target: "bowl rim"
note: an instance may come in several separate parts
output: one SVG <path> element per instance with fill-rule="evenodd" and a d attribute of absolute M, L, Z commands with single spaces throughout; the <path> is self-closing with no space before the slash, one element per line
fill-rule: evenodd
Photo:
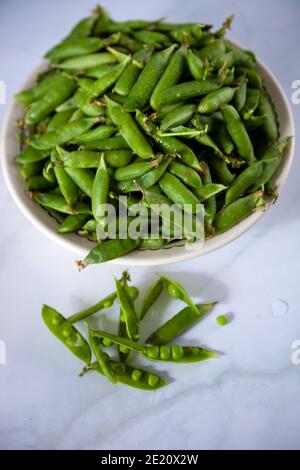
<path fill-rule="evenodd" d="M 257 211 L 238 224 L 227 231 L 212 238 L 206 241 L 200 250 L 187 250 L 182 247 L 173 247 L 169 249 L 164 248 L 142 251 L 138 250 L 116 259 L 109 261 L 109 263 L 114 264 L 132 266 L 155 266 L 189 260 L 209 253 L 218 249 L 232 242 L 241 236 L 260 220 L 272 203 L 267 202 L 265 211 Z M 18 105 L 13 99 L 5 113 L 1 133 L 1 144 L 0 148 L 1 156 L 1 163 L 5 181 L 10 193 L 16 204 L 30 222 L 49 238 L 64 247 L 81 256 L 85 256 L 89 248 L 81 246 L 74 240 L 70 239 L 55 232 L 32 210 L 25 204 L 24 199 L 17 191 L 11 175 L 12 171 L 12 160 L 8 135 L 15 121 L 15 114 Z M 264 73 L 273 84 L 279 94 L 286 111 L 288 124 L 291 129 L 292 138 L 287 151 L 288 152 L 276 178 L 277 188 L 279 194 L 285 185 L 294 159 L 295 141 L 295 126 L 294 119 L 290 103 L 281 85 L 276 77 L 270 69 L 257 57 L 258 68 L 264 72 Z M 23 90 L 31 86 L 37 74 L 44 69 L 48 62 L 43 60 L 24 81 L 19 89 Z M 229 43 L 241 49 L 245 49 L 242 45 L 230 39 L 226 38 Z M 149 255 L 151 251 L 151 256 L 141 255 L 146 253 Z"/>

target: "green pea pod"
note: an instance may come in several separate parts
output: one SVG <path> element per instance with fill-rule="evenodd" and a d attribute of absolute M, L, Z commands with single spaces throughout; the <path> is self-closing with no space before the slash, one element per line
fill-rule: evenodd
<path fill-rule="evenodd" d="M 87 169 L 75 168 L 65 168 L 66 173 L 71 177 L 74 182 L 82 192 L 91 198 L 92 196 L 92 190 L 94 179 L 94 175 L 91 171 Z"/>
<path fill-rule="evenodd" d="M 87 149 L 94 149 L 106 151 L 107 150 L 119 150 L 128 149 L 130 148 L 126 141 L 125 140 L 121 135 L 116 135 L 116 136 L 106 139 L 99 140 L 95 141 L 86 142 L 81 146 Z"/>
<path fill-rule="evenodd" d="M 131 59 L 128 57 L 121 63 L 117 65 L 110 71 L 109 71 L 94 82 L 90 89 L 86 91 L 83 97 L 81 97 L 81 107 L 87 104 L 93 99 L 103 95 L 109 88 L 111 88 L 121 75 L 124 70 L 130 61 Z"/>
<path fill-rule="evenodd" d="M 65 125 L 70 119 L 73 113 L 73 109 L 67 109 L 60 112 L 56 112 L 49 122 L 46 131 L 48 132 L 56 130 Z"/>
<path fill-rule="evenodd" d="M 93 330 L 93 335 L 112 341 L 113 343 L 125 346 L 140 353 L 149 360 L 168 362 L 176 362 L 185 363 L 198 362 L 212 358 L 218 357 L 218 355 L 212 351 L 193 346 L 183 346 L 177 345 L 160 347 L 155 345 L 153 346 L 148 346 L 142 345 L 128 339 L 123 338 L 119 336 L 111 334 L 101 330 Z"/>
<path fill-rule="evenodd" d="M 190 121 L 192 118 L 196 110 L 196 105 L 192 104 L 185 104 L 187 105 L 178 106 L 167 114 L 161 121 L 160 128 L 162 131 L 166 131 L 167 129 L 182 125 Z"/>
<path fill-rule="evenodd" d="M 156 110 L 160 107 L 160 96 L 162 91 L 174 85 L 179 81 L 181 77 L 184 72 L 186 59 L 186 47 L 182 47 L 175 51 L 172 55 L 163 73 L 159 79 L 151 95 L 150 100 L 150 104 L 153 109 Z"/>
<path fill-rule="evenodd" d="M 239 155 L 246 160 L 248 164 L 250 164 L 256 161 L 252 144 L 248 134 L 238 112 L 236 110 L 232 105 L 225 105 L 222 110 L 222 113 L 227 130 L 237 148 Z"/>
<path fill-rule="evenodd" d="M 242 67 L 237 67 L 236 70 L 237 75 L 241 75 L 245 77 L 247 80 L 248 87 L 249 86 L 253 88 L 257 88 L 261 90 L 263 87 L 262 79 L 261 78 L 257 71 L 248 68 Z"/>
<path fill-rule="evenodd" d="M 102 77 L 107 73 L 113 70 L 113 69 L 115 65 L 114 63 L 107 63 L 109 64 L 104 64 L 85 70 L 85 75 L 90 78 L 94 78 L 97 79 Z M 113 57 L 115 61 L 117 60 Z"/>
<path fill-rule="evenodd" d="M 127 166 L 119 168 L 115 171 L 114 176 L 115 180 L 119 181 L 123 181 L 140 177 L 152 169 L 158 167 L 162 160 L 162 156 L 157 159 L 153 160 L 145 162 L 146 161 L 141 161 L 135 162 Z"/>
<path fill-rule="evenodd" d="M 70 77 L 66 75 L 62 74 L 58 74 L 57 79 L 54 86 L 49 89 L 42 97 L 35 101 L 29 108 L 26 114 L 25 119 L 26 124 L 36 124 L 51 113 L 73 93 L 76 87 L 76 82 Z"/>
<path fill-rule="evenodd" d="M 195 80 L 199 80 L 203 79 L 204 75 L 204 64 L 201 58 L 195 53 L 190 49 L 189 49 L 187 53 L 187 61 L 190 73 Z"/>
<path fill-rule="evenodd" d="M 157 128 L 153 123 L 147 123 L 145 119 L 145 115 L 141 111 L 137 111 L 136 116 L 137 121 L 139 125 L 143 128 L 146 133 L 154 139 L 159 146 L 165 153 L 179 155 L 183 163 L 184 163 L 193 168 L 197 171 L 201 170 L 199 162 L 196 156 L 190 147 L 183 142 L 178 139 L 174 137 L 161 137 Z"/>
<path fill-rule="evenodd" d="M 154 238 L 148 237 L 150 238 L 146 238 L 142 239 L 139 249 L 149 250 L 155 250 L 160 248 L 164 245 L 166 244 L 167 240 L 163 238 Z"/>
<path fill-rule="evenodd" d="M 184 184 L 193 188 L 198 188 L 203 185 L 202 184 L 201 178 L 200 176 L 196 171 L 189 167 L 175 160 L 173 161 L 172 161 L 169 167 L 169 171 L 178 178 L 183 181 Z"/>
<path fill-rule="evenodd" d="M 181 284 L 176 281 L 161 274 L 159 274 L 159 278 L 162 279 L 162 280 L 164 284 L 167 289 L 168 294 L 173 298 L 179 299 L 185 303 L 198 315 L 199 313 L 197 306 L 193 303 L 190 297 L 185 289 Z"/>
<path fill-rule="evenodd" d="M 233 49 L 213 61 L 213 65 L 218 68 L 224 66 L 224 63 L 228 68 L 235 66 L 240 66 L 255 70 L 256 68 L 256 64 L 252 57 L 244 51 L 237 49 Z"/>
<path fill-rule="evenodd" d="M 39 175 L 43 168 L 43 161 L 37 161 L 39 162 L 34 162 L 23 164 L 21 166 L 20 173 L 22 177 L 26 180 L 30 177 L 33 176 L 39 176 Z"/>
<path fill-rule="evenodd" d="M 58 312 L 54 309 L 47 305 L 43 305 L 41 314 L 44 322 L 50 331 L 77 357 L 88 365 L 90 364 L 91 358 L 91 350 L 88 343 L 73 325 Z"/>
<path fill-rule="evenodd" d="M 30 89 L 17 93 L 15 96 L 16 101 L 21 104 L 27 106 L 43 97 L 50 89 L 55 88 L 60 81 L 60 74 L 55 72 L 51 74 L 44 79 L 40 82 Z"/>
<path fill-rule="evenodd" d="M 121 282 L 117 280 L 115 280 L 117 294 L 121 309 L 124 316 L 128 337 L 133 340 L 138 340 L 140 336 L 139 337 L 138 330 L 138 320 L 135 311 L 129 298 Z"/>
<path fill-rule="evenodd" d="M 160 179 L 163 175 L 167 169 L 170 163 L 171 159 L 165 157 L 158 166 L 149 171 L 145 174 L 134 180 L 130 179 L 125 181 L 119 182 L 116 187 L 123 193 L 128 193 L 142 190 L 141 187 L 144 189 L 148 189 L 155 185 Z"/>
<path fill-rule="evenodd" d="M 239 113 L 243 108 L 245 106 L 247 93 L 247 82 L 244 76 L 242 76 L 237 78 L 237 88 L 235 94 L 233 98 L 233 104 Z"/>
<path fill-rule="evenodd" d="M 104 158 L 109 161 L 111 159 L 116 161 L 120 160 L 125 161 L 131 160 L 132 156 L 132 152 L 128 150 L 110 150 L 102 152 L 103 151 L 98 152 L 87 150 L 80 151 L 76 151 L 68 153 L 60 157 L 65 168 L 97 168 L 99 167 L 101 155 L 104 154 Z"/>
<path fill-rule="evenodd" d="M 45 58 L 46 58 L 55 63 L 59 62 L 63 60 L 75 57 L 81 56 L 95 52 L 105 48 L 110 45 L 115 44 L 119 40 L 120 36 L 118 35 L 113 35 L 109 37 L 104 39 L 93 37 L 84 37 L 67 39 L 55 46 L 51 49 L 45 54 Z"/>
<path fill-rule="evenodd" d="M 279 133 L 277 121 L 273 105 L 272 104 L 266 93 L 263 93 L 260 98 L 258 109 L 259 113 L 265 116 L 264 123 L 262 127 L 264 134 L 267 140 L 268 145 L 271 145 L 277 141 Z"/>
<path fill-rule="evenodd" d="M 256 162 L 249 166 L 238 175 L 235 179 L 231 186 L 227 189 L 225 199 L 225 204 L 228 205 L 235 201 L 240 196 L 246 192 L 248 188 L 252 186 L 260 177 L 262 173 L 263 169 L 263 161 L 261 160 Z"/>
<path fill-rule="evenodd" d="M 202 37 L 202 29 L 200 24 L 194 24 L 190 25 L 184 25 L 170 31 L 169 33 L 173 40 L 180 43 L 185 43 L 185 42 L 192 46 L 196 46 L 200 38 Z"/>
<path fill-rule="evenodd" d="M 135 240 L 129 238 L 125 239 L 118 239 L 106 240 L 102 243 L 93 248 L 87 255 L 83 261 L 79 261 L 78 264 L 79 269 L 84 269 L 87 265 L 92 264 L 103 263 L 114 259 L 122 256 L 132 251 L 139 246 L 140 240 Z"/>
<path fill-rule="evenodd" d="M 97 7 L 98 17 L 96 24 L 95 24 L 93 33 L 100 36 L 104 34 L 102 33 L 107 33 L 108 27 L 111 25 L 112 21 L 107 11 L 104 7 L 98 5 Z"/>
<path fill-rule="evenodd" d="M 133 156 L 132 152 L 128 151 L 114 151 L 116 152 L 110 151 L 106 151 L 105 154 L 105 160 L 107 164 L 110 168 L 121 168 L 127 166 L 132 160 Z"/>
<path fill-rule="evenodd" d="M 168 36 L 163 33 L 157 31 L 153 31 L 142 30 L 133 32 L 133 37 L 142 43 L 148 45 L 161 46 L 168 47 L 172 45 L 172 42 Z"/>
<path fill-rule="evenodd" d="M 54 167 L 54 171 L 57 181 L 59 187 L 62 194 L 66 201 L 70 206 L 74 206 L 78 198 L 79 194 L 77 185 L 75 183 L 65 170 L 64 168 L 56 167 Z"/>
<path fill-rule="evenodd" d="M 93 126 L 97 122 L 97 118 L 84 118 L 68 122 L 57 129 L 47 132 L 40 136 L 36 138 L 32 141 L 32 146 L 40 150 L 44 150 L 51 149 L 59 145 L 61 145 L 79 136 L 85 132 Z"/>
<path fill-rule="evenodd" d="M 139 317 L 139 323 L 143 320 L 147 313 L 159 297 L 163 290 L 163 285 L 164 287 L 163 280 L 160 278 L 154 282 L 148 289 L 145 294 L 143 300 L 140 310 Z"/>
<path fill-rule="evenodd" d="M 290 137 L 287 137 L 280 142 L 276 145 L 267 150 L 260 161 L 263 162 L 263 169 L 261 174 L 249 189 L 251 191 L 255 191 L 264 185 L 268 183 L 273 176 L 280 165 L 281 161 L 282 161 L 283 153 L 290 140 Z"/>
<path fill-rule="evenodd" d="M 85 321 L 85 325 L 88 333 L 89 341 L 90 346 L 97 360 L 97 362 L 103 373 L 106 377 L 109 380 L 113 383 L 117 383 L 117 379 L 116 379 L 113 371 L 110 366 L 109 359 L 109 357 L 103 352 L 99 343 L 100 343 L 99 338 L 95 336 L 94 335 L 87 322 Z"/>
<path fill-rule="evenodd" d="M 154 54 L 144 68 L 126 99 L 124 106 L 130 111 L 143 108 L 149 100 L 152 93 L 157 83 L 166 67 L 170 57 L 176 46 L 172 44 L 172 46 Z"/>
<path fill-rule="evenodd" d="M 15 158 L 18 163 L 22 164 L 26 164 L 39 162 L 46 159 L 49 155 L 49 152 L 44 150 L 43 151 L 33 148 L 35 147 L 29 146 L 20 152 Z"/>
<path fill-rule="evenodd" d="M 82 202 L 78 202 L 72 207 L 66 202 L 65 198 L 61 196 L 56 194 L 35 192 L 33 195 L 34 200 L 39 204 L 50 209 L 56 210 L 57 212 L 61 212 L 67 214 L 73 215 L 82 214 L 91 214 L 91 209 L 87 204 Z"/>
<path fill-rule="evenodd" d="M 247 130 L 247 131 L 256 129 L 264 125 L 266 117 L 265 118 L 265 115 L 260 116 L 260 115 L 258 116 L 253 116 L 245 122 L 245 126 Z"/>
<path fill-rule="evenodd" d="M 260 90 L 248 88 L 247 90 L 246 101 L 244 106 L 242 110 L 241 111 L 241 115 L 245 121 L 251 118 L 259 104 L 261 94 Z"/>
<path fill-rule="evenodd" d="M 54 172 L 54 168 L 52 162 L 53 161 L 47 160 L 43 168 L 42 173 L 45 179 L 51 183 L 56 183 L 56 177 Z"/>
<path fill-rule="evenodd" d="M 156 374 L 148 372 L 142 369 L 138 369 L 126 364 L 115 361 L 110 360 L 109 364 L 114 373 L 116 378 L 118 382 L 137 389 L 148 391 L 153 391 L 159 389 L 168 383 L 162 379 Z M 96 362 L 90 366 L 83 369 L 81 375 L 89 371 L 95 371 L 103 375 L 103 371 L 100 369 L 99 364 Z"/>
<path fill-rule="evenodd" d="M 72 29 L 68 36 L 68 38 L 75 38 L 86 37 L 91 36 L 93 29 L 93 28 L 95 24 L 98 19 L 100 13 L 97 8 L 91 16 L 85 18 L 78 22 Z"/>
<path fill-rule="evenodd" d="M 121 106 L 110 99 L 106 98 L 108 112 L 113 122 L 118 128 L 120 133 L 133 151 L 135 153 L 141 158 L 151 158 L 153 155 L 153 151 L 149 143 L 138 127 L 135 121 L 130 114 L 126 111 Z"/>
<path fill-rule="evenodd" d="M 260 191 L 249 195 L 238 199 L 229 205 L 220 210 L 216 215 L 214 222 L 214 226 L 217 233 L 221 233 L 229 229 L 237 224 L 249 216 L 256 209 L 264 206 L 264 202 L 263 193 Z"/>
<path fill-rule="evenodd" d="M 213 196 L 206 200 L 204 205 L 205 209 L 205 216 L 204 218 L 206 226 L 210 229 L 216 214 L 217 208 L 216 200 L 215 196 Z M 203 184 L 208 184 L 212 183 L 212 180 L 209 166 L 206 162 L 202 161 L 202 165 L 205 164 L 205 170 L 203 175 L 202 176 L 202 180 Z"/>
<path fill-rule="evenodd" d="M 67 216 L 64 220 L 59 226 L 57 230 L 58 234 L 70 233 L 78 231 L 85 223 L 88 219 L 90 215 L 84 214 L 79 214 L 77 215 L 71 215 Z"/>
<path fill-rule="evenodd" d="M 162 190 L 168 197 L 172 202 L 176 204 L 180 207 L 187 212 L 196 213 L 198 209 L 198 206 L 200 203 L 199 199 L 175 176 L 170 173 L 166 172 L 163 176 L 159 181 L 159 184 Z"/>
<path fill-rule="evenodd" d="M 222 152 L 213 139 L 209 134 L 205 134 L 201 135 L 198 135 L 193 138 L 197 141 L 197 142 L 203 146 L 208 147 L 214 150 L 214 153 L 219 157 L 226 160 L 226 156 L 224 156 Z"/>
<path fill-rule="evenodd" d="M 235 176 L 230 170 L 227 163 L 223 160 L 214 157 L 212 154 L 209 158 L 209 166 L 211 171 L 213 175 L 213 178 L 216 183 L 222 184 L 226 186 L 230 186 L 233 182 L 235 178 Z"/>
<path fill-rule="evenodd" d="M 71 71 L 82 70 L 86 71 L 104 65 L 116 63 L 116 58 L 109 52 L 99 52 L 101 53 L 89 54 L 69 59 L 56 66 L 62 69 Z"/>
<path fill-rule="evenodd" d="M 31 191 L 44 191 L 55 188 L 55 182 L 52 182 L 46 179 L 45 179 L 43 175 L 33 175 L 28 178 L 27 183 L 27 189 Z"/>
<path fill-rule="evenodd" d="M 128 96 L 137 79 L 141 72 L 141 68 L 149 61 L 153 53 L 153 48 L 148 47 L 144 47 L 140 49 L 133 55 L 131 63 L 127 65 L 126 69 L 123 72 L 116 83 L 114 88 L 114 92 L 122 96 Z"/>
<path fill-rule="evenodd" d="M 212 62 L 217 59 L 224 56 L 225 52 L 226 52 L 225 43 L 222 39 L 217 39 L 202 48 L 201 49 L 198 53 L 198 55 L 202 61 L 208 60 L 206 61 L 211 62 Z"/>
<path fill-rule="evenodd" d="M 224 190 L 228 188 L 222 184 L 211 183 L 207 183 L 196 189 L 194 189 L 194 192 L 200 202 L 203 202 L 220 193 L 224 191 Z"/>
<path fill-rule="evenodd" d="M 169 343 L 175 339 L 190 328 L 201 319 L 207 313 L 215 306 L 217 302 L 213 302 L 208 304 L 196 304 L 197 309 L 198 313 L 193 309 L 188 306 L 183 309 L 152 333 L 146 341 L 146 344 L 150 344 L 157 345 L 161 346 Z"/>
<path fill-rule="evenodd" d="M 225 126 L 223 125 L 222 125 L 215 131 L 214 138 L 218 146 L 222 148 L 222 149 L 226 155 L 230 155 L 234 150 L 235 147 L 233 142 Z"/>
<path fill-rule="evenodd" d="M 198 106 L 198 112 L 204 114 L 210 114 L 220 109 L 220 107 L 228 103 L 233 99 L 235 92 L 234 88 L 226 87 L 221 88 L 221 89 L 213 91 L 209 93 L 203 98 L 201 100 Z"/>
<path fill-rule="evenodd" d="M 192 120 L 192 125 L 196 127 L 198 129 L 202 129 L 205 127 L 207 128 L 207 132 L 210 132 L 215 130 L 219 128 L 223 123 L 223 117 L 221 113 L 222 112 L 216 112 L 209 116 L 210 115 L 204 115 L 196 114 Z"/>
<path fill-rule="evenodd" d="M 168 131 L 166 132 L 159 130 L 158 133 L 160 137 L 179 137 L 186 138 L 190 139 L 196 136 L 199 136 L 207 133 L 207 129 L 206 128 L 201 130 L 193 128 L 183 126 L 179 125 L 181 126 L 174 127 Z"/>
<path fill-rule="evenodd" d="M 100 163 L 95 177 L 92 189 L 92 212 L 94 217 L 98 222 L 102 220 L 104 216 L 103 207 L 107 202 L 109 190 L 109 177 L 107 169 L 105 162 L 104 155 L 103 153 L 100 159 Z"/>
<path fill-rule="evenodd" d="M 73 139 L 76 142 L 80 144 L 84 144 L 88 142 L 107 139 L 113 135 L 116 131 L 115 127 L 111 125 L 100 125 L 93 129 L 88 131 Z"/>
<path fill-rule="evenodd" d="M 195 98 L 199 96 L 204 95 L 216 90 L 222 86 L 223 82 L 218 79 L 209 79 L 205 80 L 197 80 L 181 83 L 170 87 L 162 91 L 160 95 L 159 102 L 160 106 L 184 100 Z"/>

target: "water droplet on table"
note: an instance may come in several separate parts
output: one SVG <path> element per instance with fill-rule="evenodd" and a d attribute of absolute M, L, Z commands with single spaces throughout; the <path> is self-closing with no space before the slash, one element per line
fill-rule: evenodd
<path fill-rule="evenodd" d="M 287 314 L 289 309 L 289 305 L 285 300 L 281 299 L 276 299 L 278 300 L 273 301 L 271 305 L 271 307 L 272 315 L 275 317 L 279 317 L 283 316 Z"/>

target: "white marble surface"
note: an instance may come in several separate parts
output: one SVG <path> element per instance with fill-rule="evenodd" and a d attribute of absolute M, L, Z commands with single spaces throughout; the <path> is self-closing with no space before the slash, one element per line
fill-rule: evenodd
<path fill-rule="evenodd" d="M 200 365 L 159 367 L 174 379 L 171 385 L 155 394 L 149 394 L 121 387 L 114 387 L 95 375 L 77 379 L 78 364 L 45 329 L 40 318 L 40 305 L 45 302 L 68 314 L 96 300 L 112 289 L 112 273 L 119 275 L 122 269 L 111 265 L 92 267 L 79 274 L 74 267 L 73 255 L 47 239 L 29 223 L 14 205 L 1 176 L 0 193 L 1 220 L 0 241 L 1 258 L 0 271 L 1 301 L 0 340 L 5 341 L 7 349 L 7 365 L 0 365 L 0 449 L 292 449 L 299 448 L 300 418 L 300 367 L 291 363 L 291 343 L 300 338 L 299 261 L 299 208 L 300 196 L 299 181 L 300 163 L 297 155 L 288 183 L 275 207 L 270 210 L 259 224 L 239 240 L 205 257 L 168 267 L 166 271 L 188 284 L 195 299 L 211 300 L 217 298 L 222 302 L 213 313 L 187 335 L 187 341 L 199 341 L 226 353 L 222 358 Z M 154 0 L 147 2 L 104 1 L 117 19 L 136 17 L 155 18 L 167 15 L 171 20 L 198 20 L 219 24 L 229 13 L 236 12 L 236 21 L 230 36 L 255 51 L 275 73 L 290 97 L 292 80 L 300 79 L 299 58 L 299 0 L 254 0 L 250 2 L 205 0 L 197 1 Z M 7 103 L 44 52 L 93 6 L 93 0 L 83 2 L 67 0 L 38 1 L 2 0 L 0 4 L 0 45 L 1 57 L 0 78 L 7 84 Z M 155 273 L 155 268 L 130 269 L 134 279 L 143 287 Z M 225 328 L 218 327 L 214 321 L 216 314 L 234 312 L 234 321 Z M 288 310 L 284 316 L 273 316 L 272 305 L 278 298 L 288 303 Z M 300 122 L 300 106 L 293 105 L 297 128 Z M 158 320 L 153 314 L 145 325 L 157 324 Z M 0 105 L 0 118 L 5 114 L 5 106 Z M 170 306 L 169 313 L 177 307 Z"/>

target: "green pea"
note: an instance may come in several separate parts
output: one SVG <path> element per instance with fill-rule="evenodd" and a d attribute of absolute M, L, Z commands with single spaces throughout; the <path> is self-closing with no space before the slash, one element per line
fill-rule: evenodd
<path fill-rule="evenodd" d="M 151 374 L 149 374 L 148 380 L 148 384 L 149 386 L 154 387 L 158 384 L 159 380 L 159 377 L 155 375 Z"/>
<path fill-rule="evenodd" d="M 169 296 L 175 299 L 180 299 L 181 297 L 181 293 L 179 289 L 175 286 L 171 284 L 169 284 L 167 289 Z"/>
<path fill-rule="evenodd" d="M 108 301 L 104 302 L 103 307 L 106 309 L 110 308 L 113 304 L 113 300 L 106 300 Z"/>
<path fill-rule="evenodd" d="M 138 298 L 139 292 L 139 291 L 137 287 L 133 286 L 129 286 L 127 289 L 127 293 L 129 296 L 131 300 L 136 300 L 137 296 Z"/>
<path fill-rule="evenodd" d="M 160 347 L 160 358 L 163 360 L 169 360 L 171 356 L 171 347 L 165 345 Z"/>
<path fill-rule="evenodd" d="M 137 369 L 134 369 L 131 376 L 133 380 L 134 381 L 136 382 L 140 380 L 142 376 L 142 371 Z"/>
<path fill-rule="evenodd" d="M 176 361 L 180 361 L 183 357 L 184 355 L 184 351 L 182 346 L 176 345 L 175 346 L 171 346 L 171 351 L 172 359 Z"/>
<path fill-rule="evenodd" d="M 129 350 L 126 346 L 120 345 L 119 348 L 120 352 L 124 354 L 127 354 Z"/>
<path fill-rule="evenodd" d="M 152 346 L 147 349 L 147 357 L 151 358 L 152 359 L 158 359 L 159 357 L 159 347 L 157 346 Z"/>
<path fill-rule="evenodd" d="M 227 316 L 225 315 L 220 315 L 216 318 L 216 323 L 217 321 L 218 325 L 223 326 L 227 325 L 229 321 Z"/>
<path fill-rule="evenodd" d="M 105 347 L 109 347 L 113 344 L 112 343 L 110 340 L 104 339 L 103 339 L 103 344 Z"/>

